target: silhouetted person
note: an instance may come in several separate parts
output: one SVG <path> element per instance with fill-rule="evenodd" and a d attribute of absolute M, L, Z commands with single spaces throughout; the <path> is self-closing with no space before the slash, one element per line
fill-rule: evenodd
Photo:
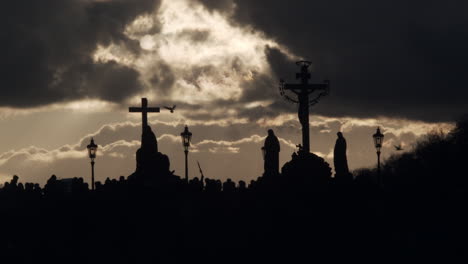
<path fill-rule="evenodd" d="M 242 180 L 240 181 L 239 182 L 239 191 L 243 192 L 244 191 L 247 189 L 246 184 L 246 182 Z"/>
<path fill-rule="evenodd" d="M 233 192 L 235 189 L 235 184 L 229 177 L 226 182 L 223 183 L 223 191 L 226 192 Z"/>
<path fill-rule="evenodd" d="M 349 172 L 347 161 L 346 150 L 347 152 L 347 146 L 345 138 L 343 136 L 342 132 L 338 132 L 337 135 L 338 137 L 335 144 L 334 153 L 334 159 L 335 173 L 336 171 L 335 177 L 337 181 L 342 182 L 348 182 L 352 180 L 352 176 Z"/>
<path fill-rule="evenodd" d="M 222 188 L 222 184 L 221 180 L 216 180 L 215 182 L 215 186 L 216 192 L 221 192 Z"/>
<path fill-rule="evenodd" d="M 257 183 L 255 180 L 251 180 L 249 185 L 248 188 L 250 189 L 254 189 L 256 187 Z"/>
<path fill-rule="evenodd" d="M 10 187 L 15 188 L 16 188 L 18 183 L 19 177 L 16 175 L 14 175 L 10 183 Z"/>
<path fill-rule="evenodd" d="M 95 183 L 96 191 L 100 191 L 101 190 L 103 186 L 101 182 L 100 181 L 96 181 Z"/>
<path fill-rule="evenodd" d="M 190 189 L 193 191 L 198 192 L 203 191 L 203 182 L 202 182 L 197 178 L 199 177 L 197 177 L 193 178 L 193 179 L 189 181 Z"/>
<path fill-rule="evenodd" d="M 47 182 L 44 188 L 44 193 L 51 196 L 57 195 L 60 191 L 60 184 L 56 176 L 57 175 L 52 175 L 47 181 Z"/>
<path fill-rule="evenodd" d="M 264 147 L 265 152 L 264 163 L 264 169 L 265 175 L 275 175 L 279 174 L 279 160 L 280 144 L 278 139 L 275 135 L 272 129 L 268 129 L 268 135 L 265 140 Z"/>

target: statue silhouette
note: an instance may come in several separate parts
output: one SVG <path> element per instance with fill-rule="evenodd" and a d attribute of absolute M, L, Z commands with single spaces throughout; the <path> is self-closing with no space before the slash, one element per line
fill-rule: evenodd
<path fill-rule="evenodd" d="M 343 136 L 342 132 L 338 132 L 337 135 L 338 137 L 335 144 L 334 151 L 334 155 L 335 177 L 337 181 L 342 182 L 348 182 L 352 180 L 352 176 L 349 172 L 346 153 L 347 147 L 346 140 Z"/>
<path fill-rule="evenodd" d="M 136 159 L 137 167 L 135 173 L 129 176 L 131 178 L 138 178 L 146 182 L 146 183 L 162 179 L 167 180 L 173 176 L 173 172 L 170 171 L 170 161 L 168 156 L 159 152 L 158 147 L 157 139 L 154 133 L 148 123 L 148 113 L 160 113 L 160 107 L 148 107 L 148 102 L 147 98 L 141 98 L 141 107 L 129 107 L 129 112 L 134 113 L 142 113 L 142 133 L 141 148 L 137 150 Z M 175 104 L 172 108 L 164 107 L 172 112 L 175 110 Z M 152 177 L 156 175 L 156 178 Z"/>
<path fill-rule="evenodd" d="M 265 152 L 264 165 L 264 174 L 267 175 L 275 175 L 279 174 L 279 160 L 280 144 L 278 139 L 275 135 L 272 129 L 268 129 L 268 135 L 265 140 L 264 147 Z"/>
<path fill-rule="evenodd" d="M 147 125 L 144 129 L 142 134 L 141 147 L 136 153 L 137 163 L 137 168 L 136 170 L 137 174 L 143 175 L 146 177 L 152 177 L 149 175 L 156 175 L 166 176 L 170 175 L 169 169 L 170 167 L 170 162 L 168 157 L 162 153 L 158 152 L 158 148 L 157 139 L 150 126 Z"/>
<path fill-rule="evenodd" d="M 154 133 L 149 125 L 147 125 L 144 129 L 143 133 L 142 134 L 142 142 L 141 147 L 143 151 L 152 152 L 158 152 L 158 146 L 157 139 Z"/>

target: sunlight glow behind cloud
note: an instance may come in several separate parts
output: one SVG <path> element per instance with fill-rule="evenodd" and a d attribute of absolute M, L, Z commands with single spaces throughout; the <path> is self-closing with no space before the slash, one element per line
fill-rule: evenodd
<path fill-rule="evenodd" d="M 144 83 L 150 88 L 148 92 L 160 98 L 170 97 L 168 99 L 194 104 L 199 103 L 205 103 L 220 99 L 238 99 L 242 93 L 242 82 L 252 79 L 255 74 L 268 73 L 270 69 L 265 54 L 265 46 L 276 47 L 289 55 L 288 51 L 272 40 L 266 38 L 262 33 L 231 25 L 227 18 L 217 12 L 210 12 L 201 5 L 184 0 L 165 0 L 157 12 L 150 15 L 141 16 L 128 26 L 125 32 L 131 39 L 138 40 L 143 51 L 137 58 L 127 52 L 125 48 L 112 45 L 105 47 L 100 46 L 93 56 L 96 61 L 104 61 L 114 60 L 120 63 L 134 67 L 140 72 Z M 161 83 L 154 84 L 150 81 L 155 75 L 154 69 L 162 64 L 169 65 L 175 78 L 168 95 L 161 93 Z M 160 31 L 152 32 L 155 26 L 160 26 Z M 165 76 L 156 76 L 161 79 Z"/>

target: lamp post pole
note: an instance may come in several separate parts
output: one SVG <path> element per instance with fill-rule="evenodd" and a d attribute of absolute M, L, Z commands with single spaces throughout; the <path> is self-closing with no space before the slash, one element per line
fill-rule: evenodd
<path fill-rule="evenodd" d="M 192 134 L 188 129 L 188 125 L 187 127 L 186 125 L 184 131 L 180 134 L 182 139 L 182 143 L 184 148 L 185 158 L 185 180 L 188 184 L 188 154 L 191 140 Z"/>
<path fill-rule="evenodd" d="M 185 152 L 185 181 L 188 182 L 188 152 L 189 152 L 187 148 L 184 152 Z"/>
<path fill-rule="evenodd" d="M 382 185 L 381 169 L 380 166 L 380 157 L 381 151 L 377 151 L 377 166 L 378 180 L 379 178 L 378 183 L 380 185 Z"/>
<path fill-rule="evenodd" d="M 95 179 L 94 168 L 95 162 L 93 159 L 91 162 L 92 178 L 91 188 L 93 192 L 95 189 Z"/>

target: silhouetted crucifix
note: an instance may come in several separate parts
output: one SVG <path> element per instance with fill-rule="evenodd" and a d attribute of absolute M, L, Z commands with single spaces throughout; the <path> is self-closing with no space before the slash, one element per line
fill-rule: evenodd
<path fill-rule="evenodd" d="M 156 112 L 156 113 L 160 112 L 160 108 L 158 107 L 148 107 L 148 103 L 147 98 L 142 98 L 141 101 L 141 107 L 129 107 L 129 112 L 141 112 L 142 114 L 142 132 L 148 124 L 147 117 L 147 113 L 152 112 Z"/>
<path fill-rule="evenodd" d="M 296 74 L 296 78 L 301 80 L 301 84 L 287 84 L 283 82 L 285 81 L 280 80 L 280 91 L 281 95 L 289 101 L 299 104 L 298 114 L 299 120 L 302 126 L 302 139 L 303 137 L 302 151 L 306 153 L 310 153 L 309 125 L 309 106 L 315 105 L 321 97 L 327 95 L 329 90 L 329 81 L 327 80 L 320 84 L 309 84 L 308 82 L 311 77 L 308 69 L 312 62 L 306 61 L 299 61 L 295 63 L 301 67 L 301 72 Z M 297 99 L 289 96 L 284 92 L 288 90 L 297 95 Z M 308 96 L 316 91 L 321 91 L 312 99 Z"/>

